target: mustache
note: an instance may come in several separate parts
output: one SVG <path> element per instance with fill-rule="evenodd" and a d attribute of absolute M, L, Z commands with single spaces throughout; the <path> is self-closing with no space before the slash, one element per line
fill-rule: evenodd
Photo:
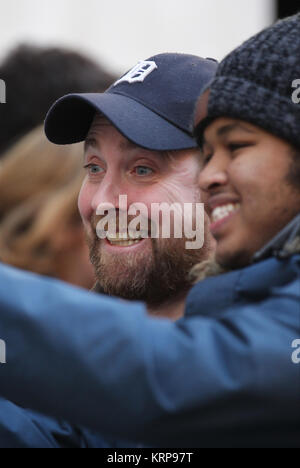
<path fill-rule="evenodd" d="M 114 230 L 118 233 L 124 233 L 126 234 L 130 231 L 142 232 L 150 237 L 151 233 L 155 227 L 155 225 L 151 219 L 143 216 L 142 214 L 138 215 L 130 215 L 125 211 L 118 209 L 114 209 L 112 210 L 107 210 L 103 215 L 97 215 L 95 212 L 91 217 L 90 224 L 91 224 L 93 231 L 97 232 L 99 228 L 99 223 L 103 224 L 101 227 L 105 232 L 109 232 L 109 227 L 112 226 Z M 134 229 L 130 228 L 130 226 L 135 219 L 136 221 L 134 224 Z"/>

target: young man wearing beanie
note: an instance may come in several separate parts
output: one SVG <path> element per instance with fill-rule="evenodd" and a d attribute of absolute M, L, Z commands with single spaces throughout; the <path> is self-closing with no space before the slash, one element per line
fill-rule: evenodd
<path fill-rule="evenodd" d="M 211 230 L 218 243 L 216 258 L 223 268 L 233 269 L 246 266 L 270 257 L 285 258 L 289 256 L 285 251 L 292 253 L 299 250 L 300 208 L 300 105 L 293 100 L 295 78 L 300 76 L 299 54 L 300 50 L 300 14 L 281 22 L 251 39 L 229 55 L 220 65 L 216 76 L 209 88 L 200 99 L 197 110 L 198 122 L 195 133 L 203 152 L 200 186 L 205 195 L 212 222 Z"/>
<path fill-rule="evenodd" d="M 221 64 L 216 78 L 209 86 L 209 94 L 200 100 L 197 115 L 197 134 L 204 151 L 200 183 L 213 219 L 212 230 L 218 242 L 216 257 L 218 265 L 208 265 L 211 273 L 233 270 L 199 282 L 187 297 L 185 317 L 176 323 L 149 318 L 140 304 L 123 304 L 108 298 L 92 296 L 87 300 L 84 294 L 76 291 L 68 294 L 60 285 L 53 285 L 51 302 L 40 306 L 50 284 L 39 281 L 38 295 L 20 308 L 14 298 L 1 299 L 0 335 L 22 342 L 23 354 L 11 347 L 10 364 L 1 368 L 0 392 L 20 402 L 89 426 L 107 433 L 158 446 L 245 447 L 300 447 L 300 289 L 299 212 L 300 204 L 298 150 L 300 145 L 297 129 L 300 118 L 299 108 L 292 100 L 292 83 L 299 71 L 300 17 L 296 16 L 279 23 L 257 35 L 232 53 Z M 2 267 L 0 271 L 0 293 L 4 281 L 13 283 L 22 297 L 23 288 L 36 286 L 38 280 L 26 278 Z M 26 359 L 29 355 L 28 348 L 36 350 L 29 365 Z M 69 330 L 66 315 L 71 317 L 76 326 Z M 62 363 L 70 362 L 73 356 L 73 365 L 67 368 Z M 64 402 L 58 402 L 60 394 Z"/>

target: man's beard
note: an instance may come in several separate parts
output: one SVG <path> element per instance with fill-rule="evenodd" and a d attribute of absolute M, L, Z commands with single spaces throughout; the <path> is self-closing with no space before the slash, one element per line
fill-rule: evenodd
<path fill-rule="evenodd" d="M 185 249 L 186 238 L 176 239 L 148 239 L 145 251 L 136 252 L 118 255 L 109 253 L 103 249 L 101 243 L 106 242 L 98 238 L 95 233 L 92 239 L 87 236 L 91 261 L 94 267 L 99 288 L 103 293 L 125 299 L 142 301 L 153 307 L 161 305 L 188 291 L 193 284 L 189 274 L 192 267 L 198 263 L 207 259 L 210 250 L 208 241 L 201 250 L 189 250 Z M 151 249 L 148 248 L 151 241 Z"/>

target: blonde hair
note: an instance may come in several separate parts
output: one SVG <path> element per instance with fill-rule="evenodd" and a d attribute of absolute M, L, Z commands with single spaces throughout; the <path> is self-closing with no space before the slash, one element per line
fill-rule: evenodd
<path fill-rule="evenodd" d="M 191 270 L 189 274 L 189 278 L 192 284 L 196 284 L 201 281 L 202 281 L 207 278 L 217 276 L 226 272 L 226 270 L 221 267 L 215 260 L 214 257 L 209 259 L 195 265 Z"/>
<path fill-rule="evenodd" d="M 50 276 L 56 276 L 56 244 L 57 236 L 68 228 L 78 226 L 81 222 L 77 207 L 77 198 L 84 175 L 82 157 L 83 152 L 82 145 L 62 146 L 56 146 L 47 141 L 42 128 L 39 127 L 23 138 L 3 156 L 0 166 L 0 256 L 1 260 L 14 266 Z"/>

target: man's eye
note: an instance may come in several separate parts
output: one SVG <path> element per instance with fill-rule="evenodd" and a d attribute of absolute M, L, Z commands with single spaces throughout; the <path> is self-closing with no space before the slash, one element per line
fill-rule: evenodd
<path fill-rule="evenodd" d="M 153 170 L 151 168 L 144 166 L 138 166 L 134 168 L 134 171 L 137 175 L 141 176 L 145 176 L 149 175 L 153 173 Z"/>
<path fill-rule="evenodd" d="M 103 172 L 103 168 L 95 164 L 89 164 L 85 166 L 84 165 L 84 169 L 86 169 L 89 173 L 93 175 L 98 174 Z"/>

